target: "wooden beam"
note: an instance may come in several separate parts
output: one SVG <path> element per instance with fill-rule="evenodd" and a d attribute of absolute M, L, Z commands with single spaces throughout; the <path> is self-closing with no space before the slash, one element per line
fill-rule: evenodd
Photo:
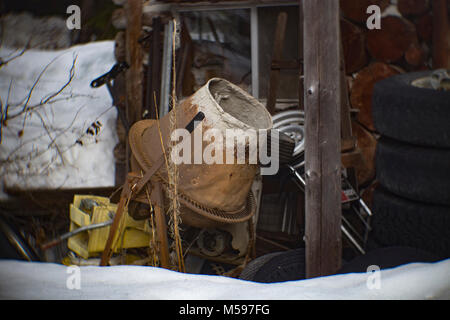
<path fill-rule="evenodd" d="M 342 27 L 339 33 L 340 67 L 340 73 L 341 81 L 340 85 L 341 89 L 340 105 L 341 115 L 341 152 L 350 152 L 356 148 L 356 139 L 353 135 L 352 128 L 352 124 L 350 110 L 351 108 L 349 96 L 349 90 L 346 76 L 347 72 L 346 59 L 345 59 Z M 358 192 L 358 182 L 356 170 L 353 164 L 356 162 L 351 162 L 352 165 L 345 163 L 343 157 L 342 166 L 347 169 L 347 175 L 350 182 L 354 189 Z M 347 25 L 341 22 L 345 20 L 340 20 L 340 27 Z"/>
<path fill-rule="evenodd" d="M 298 23 L 298 61 L 302 63 L 299 67 L 298 72 L 299 79 L 298 84 L 298 103 L 299 109 L 304 110 L 304 94 L 303 96 L 304 88 L 304 70 L 303 66 L 304 50 L 303 32 L 304 28 L 303 23 L 304 19 L 303 14 L 303 6 L 301 2 L 298 7 L 299 16 Z"/>
<path fill-rule="evenodd" d="M 340 105 L 341 115 L 341 137 L 343 141 L 353 140 L 352 128 L 351 124 L 350 105 L 346 75 L 346 67 L 345 63 L 343 45 L 341 32 L 339 37 L 340 63 L 340 73 L 341 81 L 340 85 L 341 89 Z M 352 148 L 354 148 L 354 143 Z"/>
<path fill-rule="evenodd" d="M 446 0 L 433 0 L 432 4 L 433 22 L 433 39 L 432 37 L 433 45 L 432 53 L 433 65 L 433 69 L 444 68 L 450 68 L 450 50 L 449 46 L 450 38 L 449 21 L 448 17 L 447 2 Z"/>
<path fill-rule="evenodd" d="M 143 56 L 141 47 L 138 41 L 141 35 L 142 7 L 142 1 L 138 0 L 128 0 L 125 6 L 125 11 L 127 20 L 126 39 L 126 57 L 130 67 L 126 73 L 126 85 L 128 109 L 127 111 L 129 124 L 131 125 L 135 122 L 141 119 L 142 111 L 143 87 L 142 89 L 143 79 Z"/>
<path fill-rule="evenodd" d="M 271 67 L 272 69 L 281 70 L 297 70 L 301 67 L 301 63 L 297 60 L 295 59 L 291 59 L 293 60 L 273 60 L 272 63 Z"/>
<path fill-rule="evenodd" d="M 169 268 L 170 264 L 169 253 L 169 247 L 167 233 L 167 223 L 164 211 L 163 205 L 164 201 L 163 198 L 162 187 L 160 183 L 153 184 L 154 185 L 158 204 L 154 207 L 155 211 L 155 220 L 157 237 L 159 253 L 160 263 L 161 268 Z"/>
<path fill-rule="evenodd" d="M 141 119 L 142 112 L 143 92 L 143 58 L 141 46 L 138 42 L 141 34 L 142 22 L 142 1 L 138 0 L 128 0 L 125 6 L 125 12 L 127 23 L 127 28 L 125 33 L 126 53 L 126 59 L 130 67 L 126 72 L 125 76 L 126 82 L 126 112 L 128 123 L 130 126 L 135 122 Z M 128 143 L 128 139 L 126 139 L 126 172 L 129 172 L 130 164 L 131 151 Z"/>
<path fill-rule="evenodd" d="M 341 135 L 340 124 L 341 87 L 339 25 L 339 1 L 302 0 L 299 5 L 303 5 L 304 27 L 304 61 L 305 83 L 304 97 L 306 114 L 305 119 L 305 130 L 306 188 L 305 192 L 306 208 L 305 226 L 306 258 L 306 274 L 308 278 L 333 274 L 340 268 L 342 248 L 341 227 L 341 154 L 340 139 Z"/>
<path fill-rule="evenodd" d="M 299 3 L 298 1 L 286 0 L 243 0 L 231 1 L 227 0 L 223 1 L 212 0 L 208 1 L 179 1 L 175 0 L 170 2 L 176 5 L 177 11 L 181 12 L 190 11 L 207 11 L 216 10 L 239 9 L 249 9 L 259 7 L 288 6 L 293 6 Z"/>
<path fill-rule="evenodd" d="M 282 57 L 282 53 L 283 51 L 287 20 L 287 12 L 281 12 L 278 16 L 276 29 L 275 33 L 273 50 L 272 61 L 280 61 Z M 271 114 L 275 114 L 276 97 L 279 84 L 280 69 L 271 69 L 270 73 L 269 86 L 269 90 L 267 98 L 267 102 L 266 106 L 268 110 Z"/>
<path fill-rule="evenodd" d="M 161 87 L 162 59 L 162 51 L 161 34 L 163 29 L 163 25 L 160 17 L 155 17 L 153 21 L 152 42 L 150 50 L 150 56 L 149 58 L 150 62 L 147 77 L 146 105 L 149 111 L 148 116 L 151 119 L 157 119 L 157 110 L 159 113 L 159 106 L 155 105 L 155 101 L 157 105 L 160 101 Z"/>

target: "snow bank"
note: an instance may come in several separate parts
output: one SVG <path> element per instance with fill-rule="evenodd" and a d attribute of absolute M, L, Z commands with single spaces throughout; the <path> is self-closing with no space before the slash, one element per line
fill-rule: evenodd
<path fill-rule="evenodd" d="M 438 299 L 450 299 L 450 259 L 436 263 L 416 263 L 381 271 L 379 275 L 380 283 L 379 289 L 369 289 L 368 282 L 369 274 L 364 273 L 339 275 L 306 280 L 269 284 L 264 284 L 217 276 L 184 274 L 159 268 L 132 266 L 98 267 L 81 267 L 79 272 L 80 280 L 80 289 L 68 289 L 67 282 L 71 283 L 71 277 L 76 273 L 68 273 L 68 266 L 46 263 L 36 263 L 0 260 L 0 299 L 114 299 L 213 300 L 239 300 L 248 299 L 252 300 L 265 299 L 269 300 L 284 299 Z"/>
<path fill-rule="evenodd" d="M 98 187 L 113 186 L 115 169 L 113 151 L 118 140 L 116 130 L 116 112 L 106 87 L 96 89 L 90 88 L 90 81 L 109 70 L 114 64 L 114 42 L 106 41 L 81 45 L 58 51 L 46 51 L 30 50 L 0 68 L 0 92 L 3 114 L 8 103 L 8 121 L 1 129 L 2 137 L 0 148 L 0 173 L 3 185 L 24 189 L 55 188 Z M 7 60 L 19 52 L 3 47 L 0 51 L 0 57 Z M 102 125 L 90 135 L 85 131 L 97 121 Z M 73 78 L 68 85 L 72 66 L 74 61 Z M 33 92 L 26 103 L 29 91 Z M 39 107 L 39 103 L 49 101 L 44 105 Z"/>

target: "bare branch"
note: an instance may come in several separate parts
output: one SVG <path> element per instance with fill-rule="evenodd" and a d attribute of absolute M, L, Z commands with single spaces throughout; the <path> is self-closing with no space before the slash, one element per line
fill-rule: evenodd
<path fill-rule="evenodd" d="M 53 144 L 54 144 L 57 151 L 61 159 L 62 164 L 64 165 L 65 163 L 64 158 L 58 145 L 55 140 L 57 139 L 53 138 L 51 133 L 48 127 L 45 122 L 45 121 L 41 115 L 38 111 L 34 112 L 37 114 L 40 119 L 42 124 L 44 128 L 47 133 L 48 137 L 49 137 L 51 142 L 50 143 L 47 148 L 51 148 Z"/>
<path fill-rule="evenodd" d="M 43 75 L 53 62 L 57 60 L 60 56 L 57 57 L 56 57 L 49 63 L 48 63 L 40 73 L 35 81 L 32 86 L 28 93 L 27 98 L 24 105 L 22 109 L 22 112 L 25 113 L 23 125 L 23 127 L 25 127 L 26 117 L 27 119 L 27 114 L 28 110 L 27 107 L 32 95 L 35 88 L 38 83 Z"/>
<path fill-rule="evenodd" d="M 24 54 L 26 50 L 27 50 L 30 48 L 30 44 L 33 36 L 31 36 L 28 40 L 26 45 L 22 48 L 20 52 L 14 56 L 8 59 L 4 59 L 0 57 L 0 68 L 6 65 L 10 62 L 18 58 Z M 1 34 L 2 38 L 3 38 L 3 33 Z M 7 58 L 10 56 L 6 57 Z M 3 27 L 2 30 L 3 31 Z"/>
<path fill-rule="evenodd" d="M 2 138 L 3 126 L 6 125 L 7 117 L 8 117 L 9 99 L 10 97 L 13 80 L 12 78 L 9 85 L 7 98 L 5 106 L 5 111 L 3 111 L 3 106 L 0 100 L 0 108 L 1 112 L 0 123 L 0 145 L 2 141 Z"/>
<path fill-rule="evenodd" d="M 0 57 L 0 68 L 6 65 L 10 62 L 18 58 L 24 54 L 27 49 L 25 46 L 18 54 L 6 60 Z"/>
<path fill-rule="evenodd" d="M 34 105 L 32 105 L 28 106 L 28 111 L 31 112 L 35 109 L 42 107 L 45 105 L 50 105 L 58 102 L 65 101 L 82 97 L 88 97 L 86 98 L 96 99 L 96 98 L 90 95 L 80 94 L 75 94 L 77 95 L 72 95 L 65 97 L 58 98 L 54 98 L 50 101 L 45 102 L 47 103 L 42 103 L 40 102 Z M 21 111 L 17 113 L 9 116 L 7 120 L 11 120 L 20 116 L 24 113 Z M 14 106 L 12 105 L 8 105 L 10 106 L 8 107 Z M 15 106 L 17 106 L 18 105 L 14 105 Z"/>
<path fill-rule="evenodd" d="M 46 98 L 41 100 L 41 104 L 45 104 L 58 95 L 70 84 L 73 79 L 75 75 L 75 66 L 78 56 L 75 56 L 73 60 L 72 65 L 71 67 L 68 81 L 56 92 L 52 94 Z"/>
<path fill-rule="evenodd" d="M 0 144 L 2 135 L 1 129 L 8 134 L 20 129 L 19 135 L 23 134 L 25 126 L 36 126 L 45 129 L 32 137 L 28 135 L 26 139 L 20 139 L 18 145 L 6 155 L 0 157 L 0 167 L 3 174 L 16 174 L 20 177 L 38 176 L 48 173 L 62 166 L 72 166 L 67 160 L 67 152 L 78 144 L 87 134 L 85 130 L 86 122 L 82 126 L 79 133 L 73 127 L 85 106 L 78 109 L 70 124 L 66 128 L 66 123 L 62 126 L 57 123 L 52 122 L 53 113 L 52 104 L 59 102 L 74 99 L 84 96 L 93 99 L 97 98 L 87 94 L 75 94 L 67 89 L 75 76 L 75 69 L 78 56 L 74 55 L 68 78 L 55 92 L 51 93 L 32 103 L 39 83 L 49 68 L 60 55 L 48 63 L 39 74 L 26 94 L 26 96 L 22 101 L 13 103 L 7 102 L 1 109 L 0 126 Z M 75 139 L 72 144 L 62 145 L 60 137 L 66 134 L 75 134 L 75 138 L 79 135 L 79 139 Z M 100 113 L 92 123 L 115 107 L 111 106 Z M 33 112 L 41 120 L 37 122 L 28 121 Z M 6 120 L 17 119 L 21 120 L 12 122 L 8 127 L 2 128 Z M 8 90 L 8 101 L 13 88 L 13 79 Z M 6 101 L 0 101 L 0 105 Z M 52 108 L 47 111 L 47 107 Z"/>
<path fill-rule="evenodd" d="M 37 77 L 27 95 L 21 111 L 17 113 L 10 117 L 4 117 L 5 120 L 13 119 L 24 114 L 24 117 L 21 132 L 23 133 L 26 123 L 29 112 L 37 108 L 50 103 L 63 91 L 67 88 L 73 79 L 75 75 L 75 67 L 77 56 L 75 56 L 72 62 L 69 75 L 69 79 L 55 92 L 42 99 L 38 104 L 31 106 L 28 105 L 32 96 L 33 92 L 40 80 L 47 70 L 61 55 L 59 55 L 47 64 Z"/>

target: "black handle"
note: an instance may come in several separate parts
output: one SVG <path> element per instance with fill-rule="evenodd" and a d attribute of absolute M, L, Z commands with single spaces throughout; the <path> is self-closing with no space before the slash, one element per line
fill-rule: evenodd
<path fill-rule="evenodd" d="M 112 69 L 103 75 L 93 80 L 90 85 L 93 88 L 97 88 L 103 85 L 113 79 L 124 70 L 129 68 L 129 65 L 125 62 L 119 62 L 121 63 L 117 63 L 111 68 Z"/>
<path fill-rule="evenodd" d="M 192 133 L 193 132 L 195 128 L 196 122 L 200 122 L 205 118 L 205 114 L 201 111 L 197 113 L 191 121 L 187 124 L 186 129 L 190 133 Z"/>

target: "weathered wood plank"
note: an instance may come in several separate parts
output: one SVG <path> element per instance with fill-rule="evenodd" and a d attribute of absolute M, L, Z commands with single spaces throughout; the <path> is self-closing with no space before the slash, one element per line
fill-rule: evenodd
<path fill-rule="evenodd" d="M 157 119 L 157 112 L 159 112 L 159 109 L 155 102 L 158 104 L 160 100 L 161 88 L 162 60 L 162 50 L 161 35 L 163 27 L 160 17 L 154 17 L 153 22 L 152 41 L 150 51 L 150 62 L 147 77 L 146 100 L 146 107 L 148 110 L 148 118 L 153 119 Z"/>
<path fill-rule="evenodd" d="M 300 2 L 299 6 L 298 40 L 298 62 L 302 62 L 298 71 L 299 79 L 298 86 L 299 84 L 298 90 L 299 108 L 304 111 L 304 94 L 303 96 L 304 88 L 304 76 L 303 59 L 304 55 L 303 50 L 304 52 L 303 39 L 303 33 L 304 27 L 302 21 L 303 23 L 303 6 Z"/>
<path fill-rule="evenodd" d="M 276 29 L 275 34 L 272 61 L 280 61 L 282 57 L 286 29 L 287 19 L 287 12 L 281 12 L 278 16 Z M 266 107 L 271 114 L 275 113 L 276 96 L 279 84 L 280 69 L 272 69 L 270 72 L 269 86 L 269 90 L 267 99 L 267 103 Z"/>
<path fill-rule="evenodd" d="M 138 42 L 141 33 L 142 9 L 142 1 L 138 0 L 128 0 L 125 6 L 125 13 L 127 21 L 127 27 L 125 35 L 126 49 L 126 59 L 130 67 L 126 72 L 125 76 L 126 80 L 126 112 L 128 123 L 130 126 L 136 121 L 141 119 L 142 112 L 143 92 L 143 60 L 142 50 Z M 128 142 L 126 144 L 126 172 L 130 171 L 129 170 L 131 153 Z"/>
<path fill-rule="evenodd" d="M 447 0 L 433 0 L 432 4 L 433 22 L 433 34 L 432 38 L 433 46 L 432 52 L 433 64 L 433 69 L 444 68 L 450 68 L 450 54 L 449 23 L 447 11 Z"/>
<path fill-rule="evenodd" d="M 143 79 L 143 56 L 141 47 L 138 41 L 141 34 L 142 1 L 138 0 L 129 0 L 125 6 L 125 9 L 128 26 L 126 30 L 126 55 L 128 63 L 130 66 L 126 73 L 126 83 L 128 110 L 127 109 L 128 121 L 130 125 L 141 118 L 142 110 L 142 105 L 143 91 L 142 87 Z"/>
<path fill-rule="evenodd" d="M 341 262 L 341 195 L 340 122 L 341 84 L 340 62 L 339 23 L 339 1 L 330 1 L 303 0 L 304 22 L 304 42 L 305 102 L 306 119 L 305 123 L 306 157 L 306 215 L 305 222 L 306 232 L 305 236 L 306 246 L 306 272 L 308 278 L 333 274 L 340 268 Z"/>

